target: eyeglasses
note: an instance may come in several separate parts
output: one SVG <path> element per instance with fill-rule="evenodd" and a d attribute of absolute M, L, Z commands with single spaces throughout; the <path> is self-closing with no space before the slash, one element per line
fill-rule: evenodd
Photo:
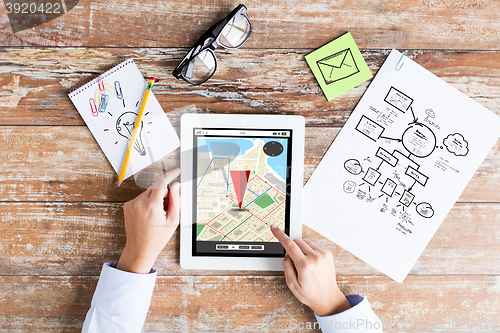
<path fill-rule="evenodd" d="M 225 18 L 214 25 L 208 30 L 203 35 L 194 46 L 181 61 L 173 71 L 173 75 L 177 78 L 182 78 L 187 82 L 194 85 L 199 85 L 206 81 L 215 73 L 217 66 L 217 60 L 214 51 L 219 46 L 228 49 L 236 49 L 242 46 L 249 37 L 252 31 L 252 25 L 247 13 L 247 9 L 244 5 L 240 4 Z"/>

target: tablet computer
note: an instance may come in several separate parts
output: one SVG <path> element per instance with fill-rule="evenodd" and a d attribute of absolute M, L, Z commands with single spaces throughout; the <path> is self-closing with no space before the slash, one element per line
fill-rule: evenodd
<path fill-rule="evenodd" d="M 181 225 L 180 264 L 183 269 L 242 270 L 282 270 L 282 260 L 285 254 L 284 249 L 271 232 L 270 226 L 275 224 L 293 239 L 301 237 L 301 209 L 303 180 L 304 134 L 305 125 L 303 116 L 273 115 L 184 114 L 181 119 Z"/>

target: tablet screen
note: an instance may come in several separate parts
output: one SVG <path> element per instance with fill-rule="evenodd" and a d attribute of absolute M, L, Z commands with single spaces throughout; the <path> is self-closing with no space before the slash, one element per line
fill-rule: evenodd
<path fill-rule="evenodd" d="M 289 200 L 290 193 L 292 129 L 263 130 L 194 128 L 193 133 L 194 150 L 193 193 L 193 256 L 208 256 L 283 257 L 284 249 L 271 232 L 270 227 L 273 223 L 289 234 L 290 213 Z"/>

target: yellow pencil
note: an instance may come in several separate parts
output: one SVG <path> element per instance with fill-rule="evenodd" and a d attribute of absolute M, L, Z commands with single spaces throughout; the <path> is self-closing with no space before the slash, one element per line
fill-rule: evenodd
<path fill-rule="evenodd" d="M 130 140 L 128 147 L 121 169 L 118 180 L 118 188 L 124 179 L 132 150 L 134 145 L 137 134 L 140 131 L 138 130 L 142 120 L 143 115 L 147 102 L 148 98 L 153 86 L 155 78 L 151 77 L 146 88 L 145 94 L 140 109 Z"/>

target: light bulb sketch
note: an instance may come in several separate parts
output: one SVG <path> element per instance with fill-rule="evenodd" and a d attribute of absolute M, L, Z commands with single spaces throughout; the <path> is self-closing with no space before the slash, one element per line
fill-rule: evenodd
<path fill-rule="evenodd" d="M 130 141 L 135 125 L 135 122 L 139 114 L 129 111 L 122 114 L 118 119 L 116 123 L 116 129 L 119 134 L 123 137 Z M 141 124 L 138 129 L 138 133 L 134 144 L 134 148 L 138 151 L 141 156 L 146 156 L 146 151 L 142 141 L 143 122 L 141 120 Z"/>

